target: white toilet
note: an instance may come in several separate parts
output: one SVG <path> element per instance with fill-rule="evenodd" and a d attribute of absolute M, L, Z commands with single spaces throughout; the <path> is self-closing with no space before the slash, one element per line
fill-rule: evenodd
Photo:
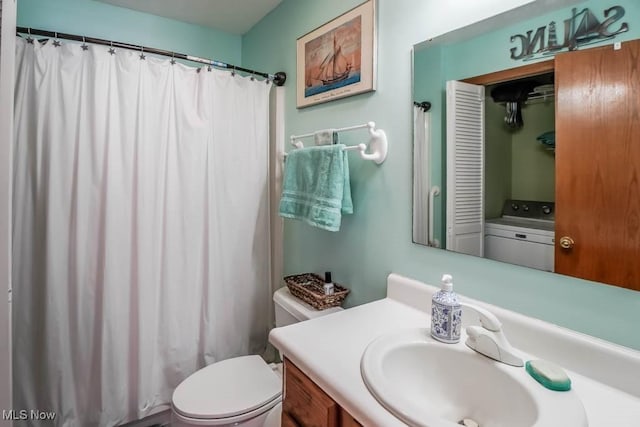
<path fill-rule="evenodd" d="M 268 365 L 260 356 L 252 355 L 229 359 L 212 364 L 192 374 L 178 385 L 172 396 L 172 427 L 215 426 L 268 427 L 280 425 L 280 418 L 282 385 L 281 370 Z M 275 314 L 276 328 L 343 310 L 339 307 L 331 308 L 322 311 L 316 310 L 293 296 L 285 286 L 274 293 Z"/>

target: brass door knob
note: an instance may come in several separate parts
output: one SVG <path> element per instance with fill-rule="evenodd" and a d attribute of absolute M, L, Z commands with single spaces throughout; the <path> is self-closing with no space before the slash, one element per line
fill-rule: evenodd
<path fill-rule="evenodd" d="M 561 248 L 566 250 L 571 249 L 575 245 L 575 241 L 570 237 L 566 236 L 563 236 L 559 241 Z"/>

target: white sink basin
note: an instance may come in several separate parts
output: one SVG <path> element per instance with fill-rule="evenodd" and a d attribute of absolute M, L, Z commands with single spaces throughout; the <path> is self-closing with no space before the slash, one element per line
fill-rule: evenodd
<path fill-rule="evenodd" d="M 515 367 L 500 363 L 479 354 L 464 345 L 465 337 L 464 332 L 459 344 L 444 344 L 431 339 L 428 329 L 412 329 L 381 336 L 368 345 L 361 360 L 361 374 L 371 394 L 387 409 L 410 426 L 447 427 L 458 426 L 462 419 L 471 419 L 481 427 L 548 427 L 552 426 L 575 427 L 588 426 L 583 405 L 574 391 L 560 392 L 548 390 L 531 378 L 524 368 Z"/>

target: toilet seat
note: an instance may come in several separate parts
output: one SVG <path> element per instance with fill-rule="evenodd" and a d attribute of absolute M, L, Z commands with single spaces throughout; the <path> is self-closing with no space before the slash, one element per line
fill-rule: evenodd
<path fill-rule="evenodd" d="M 260 356 L 253 355 L 234 358 L 215 363 L 199 370 L 180 383 L 173 393 L 172 402 L 174 413 L 190 421 L 200 420 L 207 422 L 211 425 L 220 424 L 233 423 L 253 418 L 269 410 L 280 402 L 282 385 L 281 380 L 264 361 Z"/>

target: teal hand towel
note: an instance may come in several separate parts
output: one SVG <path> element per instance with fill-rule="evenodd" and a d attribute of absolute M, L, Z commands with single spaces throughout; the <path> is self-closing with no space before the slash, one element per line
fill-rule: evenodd
<path fill-rule="evenodd" d="M 330 231 L 339 231 L 342 215 L 353 213 L 349 175 L 348 159 L 344 144 L 337 144 L 296 149 L 288 153 L 285 164 L 282 196 L 279 207 L 279 213 L 282 217 L 302 220 L 313 226 Z"/>

